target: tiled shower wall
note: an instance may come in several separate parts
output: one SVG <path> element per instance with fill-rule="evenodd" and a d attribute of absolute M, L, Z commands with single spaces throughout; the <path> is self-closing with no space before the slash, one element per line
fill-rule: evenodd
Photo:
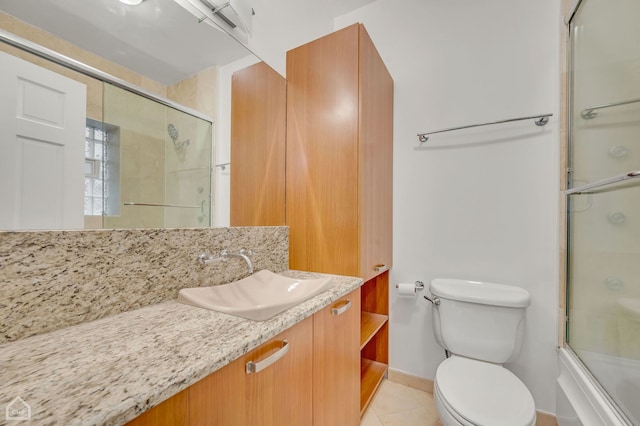
<path fill-rule="evenodd" d="M 276 273 L 288 269 L 288 227 L 250 227 L 242 228 L 159 229 L 22 232 L 0 232 L 0 343 L 12 341 L 142 307 L 175 299 L 181 288 L 218 285 L 248 276 L 247 264 L 240 258 L 231 258 L 202 266 L 196 259 L 204 251 L 216 256 L 224 249 L 235 251 L 243 248 L 253 250 L 252 260 L 255 270 L 268 269 Z"/>

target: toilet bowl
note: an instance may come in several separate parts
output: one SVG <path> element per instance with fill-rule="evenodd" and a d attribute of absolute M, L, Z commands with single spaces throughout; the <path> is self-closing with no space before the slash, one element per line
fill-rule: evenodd
<path fill-rule="evenodd" d="M 433 324 L 436 341 L 452 355 L 438 366 L 434 381 L 434 398 L 442 423 L 446 426 L 535 426 L 536 414 L 534 398 L 521 380 L 500 364 L 513 360 L 518 356 L 523 336 L 525 311 L 529 303 L 529 294 L 523 289 L 508 285 L 453 279 L 438 279 L 432 281 L 430 288 L 433 298 Z"/>
<path fill-rule="evenodd" d="M 444 361 L 438 368 L 434 384 L 434 399 L 443 424 L 447 426 L 461 425 L 468 426 L 534 426 L 536 421 L 536 413 L 534 401 L 526 386 L 512 373 L 504 367 L 482 361 L 467 359 L 462 357 L 452 356 Z"/>

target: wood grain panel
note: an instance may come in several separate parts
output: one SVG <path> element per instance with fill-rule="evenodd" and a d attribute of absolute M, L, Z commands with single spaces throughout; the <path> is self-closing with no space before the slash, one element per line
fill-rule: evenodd
<path fill-rule="evenodd" d="M 360 364 L 359 338 L 360 334 L 360 288 L 314 315 L 313 413 L 313 426 L 355 425 L 359 424 L 359 417 L 360 377 L 358 373 Z M 351 302 L 351 307 L 341 315 L 332 315 L 331 309 L 342 307 L 347 300 Z"/>
<path fill-rule="evenodd" d="M 379 362 L 387 365 L 389 361 L 388 342 L 388 334 L 389 328 L 388 323 L 386 321 L 364 347 L 361 351 L 361 357 Z"/>
<path fill-rule="evenodd" d="M 361 361 L 361 384 L 360 407 L 361 415 L 362 415 L 370 403 L 375 393 L 383 379 L 388 367 L 385 364 L 364 358 Z"/>
<path fill-rule="evenodd" d="M 241 358 L 218 370 L 188 388 L 190 401 L 189 408 L 191 425 L 206 426 L 241 426 L 246 425 L 247 400 L 245 396 L 245 375 L 243 359 Z"/>
<path fill-rule="evenodd" d="M 388 316 L 363 311 L 361 314 L 361 325 L 360 348 L 362 349 L 380 329 L 388 320 Z"/>
<path fill-rule="evenodd" d="M 186 426 L 190 424 L 189 413 L 189 390 L 185 389 L 177 394 L 149 410 L 126 424 L 128 426 L 158 426 L 162 425 L 181 426 Z"/>
<path fill-rule="evenodd" d="M 246 425 L 278 426 L 287 424 L 304 426 L 312 424 L 312 403 L 313 333 L 313 318 L 309 317 L 248 354 L 244 358 L 244 363 L 263 359 L 274 351 L 281 347 L 283 338 L 288 340 L 290 349 L 284 356 L 272 365 L 259 372 L 246 375 L 247 398 L 251 403 L 247 410 Z"/>
<path fill-rule="evenodd" d="M 285 225 L 285 148 L 286 126 L 286 80 L 263 61 L 234 73 L 232 79 L 231 124 L 231 169 L 230 226 L 268 226 Z"/>
<path fill-rule="evenodd" d="M 359 276 L 358 191 L 358 148 L 357 144 L 358 118 L 358 26 L 354 25 L 292 50 L 287 53 L 287 121 L 286 190 L 286 222 L 290 229 L 290 268 L 295 269 Z"/>
<path fill-rule="evenodd" d="M 361 269 L 360 276 L 366 281 L 379 273 L 374 270 L 374 265 L 383 264 L 391 269 L 392 257 L 392 189 L 393 147 L 393 81 L 384 63 L 364 27 L 360 25 L 359 36 L 360 40 L 359 93 L 360 104 L 359 125 L 360 202 L 361 218 L 360 229 Z"/>
<path fill-rule="evenodd" d="M 389 315 L 389 271 L 385 271 L 379 275 L 365 282 L 361 287 L 362 311 L 385 315 Z"/>

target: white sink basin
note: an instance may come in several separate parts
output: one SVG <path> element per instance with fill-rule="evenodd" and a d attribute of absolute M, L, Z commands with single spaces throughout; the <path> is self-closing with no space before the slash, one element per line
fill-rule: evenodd
<path fill-rule="evenodd" d="M 208 287 L 187 288 L 179 291 L 178 302 L 233 315 L 256 321 L 263 321 L 328 289 L 331 285 L 332 281 L 330 277 L 315 279 L 304 280 L 286 277 L 264 269 L 243 279 L 227 284 Z"/>

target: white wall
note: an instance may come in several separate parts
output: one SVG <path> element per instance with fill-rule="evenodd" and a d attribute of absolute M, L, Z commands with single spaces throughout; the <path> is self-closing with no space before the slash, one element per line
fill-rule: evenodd
<path fill-rule="evenodd" d="M 286 52 L 291 49 L 327 34 L 333 30 L 331 12 L 320 2 L 314 2 L 294 0 L 253 0 L 252 4 L 255 11 L 252 21 L 252 36 L 246 45 L 259 57 L 282 75 L 286 77 Z"/>
<path fill-rule="evenodd" d="M 558 143 L 559 31 L 559 1 L 543 0 L 534 2 L 521 0 L 449 1 L 423 0 L 380 0 L 334 20 L 336 30 L 355 22 L 363 22 L 395 80 L 394 157 L 394 264 L 391 274 L 392 283 L 420 280 L 427 284 L 435 277 L 454 277 L 511 284 L 526 288 L 531 295 L 523 353 L 509 368 L 523 380 L 533 394 L 538 410 L 555 413 L 555 395 L 558 287 L 559 147 Z M 431 329 L 431 306 L 421 297 L 399 299 L 392 284 L 390 304 L 390 368 L 432 380 L 438 364 L 444 359 L 443 350 L 436 344 Z M 538 128 L 530 121 L 434 135 L 421 151 L 416 136 L 418 132 L 540 113 L 555 114 L 546 128 Z"/>

